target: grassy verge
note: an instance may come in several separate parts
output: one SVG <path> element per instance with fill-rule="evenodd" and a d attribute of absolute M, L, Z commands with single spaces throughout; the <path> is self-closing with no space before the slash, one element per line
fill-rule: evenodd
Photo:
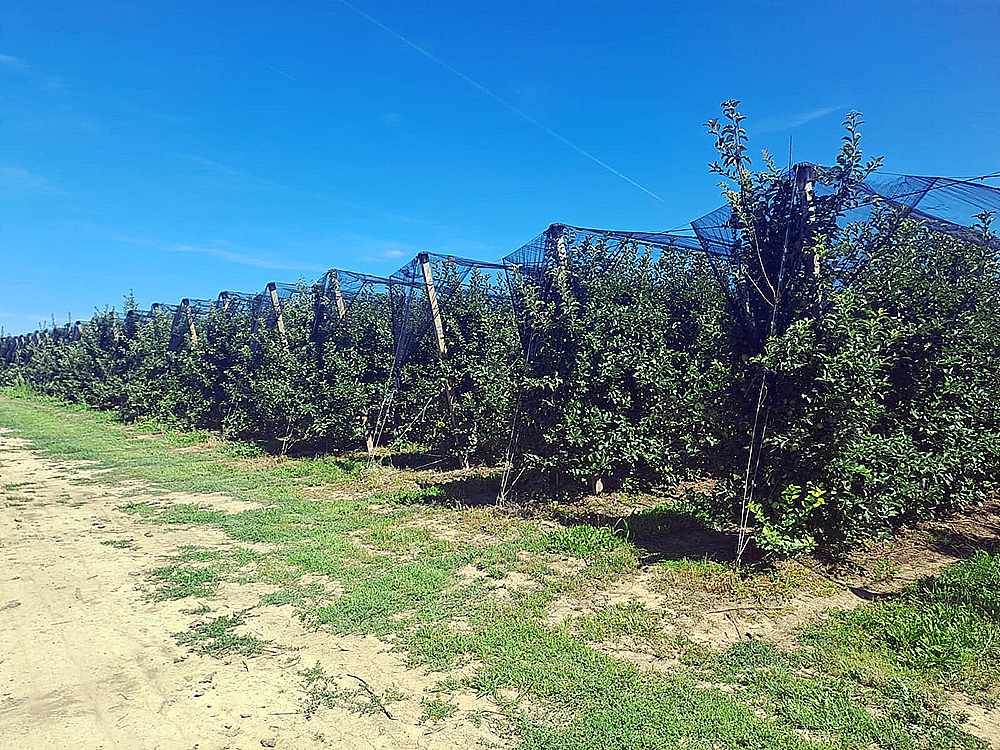
<path fill-rule="evenodd" d="M 792 648 L 745 640 L 720 653 L 692 645 L 667 627 L 673 614 L 639 602 L 611 603 L 558 622 L 549 617 L 549 606 L 560 597 L 584 598 L 597 587 L 635 579 L 638 571 L 653 572 L 663 586 L 724 587 L 735 596 L 779 596 L 799 582 L 773 573 L 755 583 L 718 564 L 694 558 L 653 562 L 620 531 L 583 525 L 554 530 L 494 508 L 443 507 L 441 487 L 420 487 L 403 475 L 390 487 L 347 458 L 275 459 L 201 433 L 182 434 L 114 423 L 106 416 L 22 398 L 0 398 L 0 422 L 50 457 L 91 461 L 100 482 L 137 481 L 170 493 L 220 493 L 255 504 L 242 512 L 225 512 L 196 503 L 137 500 L 120 508 L 152 524 L 200 524 L 219 529 L 234 541 L 226 550 L 181 549 L 170 565 L 149 571 L 151 598 L 210 598 L 222 581 L 267 582 L 277 588 L 257 605 L 293 604 L 304 620 L 333 633 L 376 634 L 406 653 L 414 666 L 441 671 L 440 692 L 426 701 L 428 720 L 448 723 L 450 691 L 473 690 L 491 697 L 506 716 L 506 726 L 522 748 L 550 749 L 699 747 L 703 748 L 976 748 L 983 744 L 961 731 L 961 719 L 946 710 L 946 690 L 962 690 L 975 700 L 988 701 L 997 688 L 997 558 L 985 553 L 890 600 L 877 602 L 809 628 Z M 236 634 L 247 613 L 201 620 L 177 638 L 194 650 L 214 655 L 259 653 L 273 645 Z M 336 693 L 318 667 L 307 675 L 311 712 L 328 705 L 355 704 L 374 710 L 394 697 Z M 658 670 L 641 670 L 598 647 L 618 643 L 660 657 Z"/>

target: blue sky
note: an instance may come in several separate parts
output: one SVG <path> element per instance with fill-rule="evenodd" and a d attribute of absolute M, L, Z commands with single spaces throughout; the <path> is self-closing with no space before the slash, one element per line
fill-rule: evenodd
<path fill-rule="evenodd" d="M 865 112 L 865 147 L 893 172 L 970 177 L 1000 170 L 1000 1 L 939 2 L 616 2 L 596 0 L 468 3 L 379 0 L 220 3 L 6 0 L 0 8 L 0 327 L 17 334 L 54 318 L 85 318 L 133 290 L 140 305 L 216 296 L 220 290 L 257 291 L 267 282 L 314 278 L 330 266 L 386 275 L 421 250 L 496 260 L 555 222 L 616 229 L 661 230 L 678 227 L 720 205 L 717 180 L 705 170 L 714 148 L 702 125 L 728 97 L 742 99 L 753 148 L 768 148 L 784 163 L 792 136 L 795 161 L 830 161 L 837 147 L 843 115 L 852 108 Z"/>

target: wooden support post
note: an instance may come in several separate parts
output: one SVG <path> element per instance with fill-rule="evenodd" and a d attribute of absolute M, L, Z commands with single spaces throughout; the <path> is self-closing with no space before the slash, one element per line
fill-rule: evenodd
<path fill-rule="evenodd" d="M 568 253 L 564 231 L 561 225 L 559 225 L 555 227 L 556 233 L 554 239 L 557 250 L 557 258 L 560 266 L 565 267 L 568 262 Z"/>
<path fill-rule="evenodd" d="M 330 270 L 329 275 L 330 283 L 338 313 L 339 319 L 342 320 L 346 314 L 346 308 L 336 270 Z"/>
<path fill-rule="evenodd" d="M 418 259 L 420 263 L 433 322 L 438 350 L 439 359 L 443 361 L 447 358 L 447 349 L 444 334 L 443 323 L 440 312 L 428 254 L 425 252 L 418 255 Z"/>
<path fill-rule="evenodd" d="M 814 167 L 809 164 L 800 164 L 795 166 L 795 179 L 801 193 L 804 212 L 802 237 L 800 241 L 804 244 L 814 234 L 817 215 L 815 202 Z M 823 299 L 822 288 L 820 284 L 821 270 L 820 255 L 816 252 L 811 252 L 811 272 L 816 285 L 816 300 L 814 306 L 814 314 L 818 316 L 822 313 Z"/>
<path fill-rule="evenodd" d="M 444 333 L 442 318 L 440 312 L 428 253 L 424 252 L 418 254 L 418 262 L 420 263 L 435 333 L 439 360 L 443 363 L 447 357 L 447 348 Z M 444 378 L 443 383 L 455 439 L 456 447 L 460 449 L 458 434 L 458 427 L 455 411 L 456 407 L 454 393 L 448 378 Z M 468 460 L 463 455 L 462 460 L 463 468 L 468 468 Z"/>
<path fill-rule="evenodd" d="M 187 323 L 192 342 L 196 346 L 198 343 L 198 338 L 193 315 L 191 308 L 189 299 L 185 297 L 182 301 L 182 306 L 184 309 L 184 313 L 186 316 Z"/>
<path fill-rule="evenodd" d="M 339 321 L 343 321 L 346 315 L 346 307 L 336 270 L 329 270 L 329 278 L 330 284 L 338 314 Z M 362 415 L 360 419 L 365 436 L 366 449 L 370 457 L 374 456 L 375 448 L 373 437 L 368 427 L 368 419 L 367 415 Z M 360 381 L 356 379 L 356 385 L 360 386 Z"/>
<path fill-rule="evenodd" d="M 276 325 L 286 350 L 288 349 L 288 343 L 286 331 L 283 319 L 281 303 L 277 293 L 275 282 L 269 282 L 267 287 L 276 317 Z"/>

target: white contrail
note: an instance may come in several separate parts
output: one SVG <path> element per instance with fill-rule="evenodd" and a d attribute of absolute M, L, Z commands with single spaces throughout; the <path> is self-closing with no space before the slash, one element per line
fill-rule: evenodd
<path fill-rule="evenodd" d="M 478 82 L 404 36 L 346 0 L 338 0 L 340 3 L 421 54 L 433 61 L 498 103 L 514 112 L 522 118 L 580 154 L 654 198 L 662 202 L 662 198 L 626 175 L 567 139 L 515 105 L 504 99 Z"/>

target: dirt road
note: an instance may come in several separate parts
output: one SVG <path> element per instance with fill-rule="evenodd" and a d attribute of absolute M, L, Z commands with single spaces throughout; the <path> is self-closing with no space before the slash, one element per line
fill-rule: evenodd
<path fill-rule="evenodd" d="M 87 469 L 38 457 L 24 442 L 0 433 L 0 606 L 0 747 L 23 750 L 94 748 L 142 749 L 289 748 L 467 748 L 499 738 L 466 719 L 439 725 L 420 724 L 421 699 L 439 677 L 404 668 L 403 657 L 373 638 L 333 636 L 304 629 L 290 606 L 262 608 L 248 623 L 247 631 L 286 647 L 256 658 L 235 657 L 222 660 L 191 654 L 176 644 L 171 634 L 186 630 L 196 618 L 192 612 L 203 600 L 151 602 L 143 589 L 144 571 L 163 563 L 181 545 L 220 547 L 231 543 L 220 532 L 210 528 L 149 526 L 118 510 L 126 487 L 75 483 Z M 381 714 L 366 716 L 338 708 L 323 709 L 309 720 L 303 714 L 302 669 L 318 663 L 342 686 L 358 686 L 351 674 L 380 689 L 394 689 L 407 698 L 393 705 L 392 719 Z M 259 601 L 260 587 L 231 585 L 207 602 L 215 614 L 241 610 Z M 471 698 L 460 699 L 460 709 L 487 708 Z M 132 540 L 125 549 L 101 544 L 110 540 Z M 205 497 L 191 500 L 232 504 L 233 500 Z"/>

